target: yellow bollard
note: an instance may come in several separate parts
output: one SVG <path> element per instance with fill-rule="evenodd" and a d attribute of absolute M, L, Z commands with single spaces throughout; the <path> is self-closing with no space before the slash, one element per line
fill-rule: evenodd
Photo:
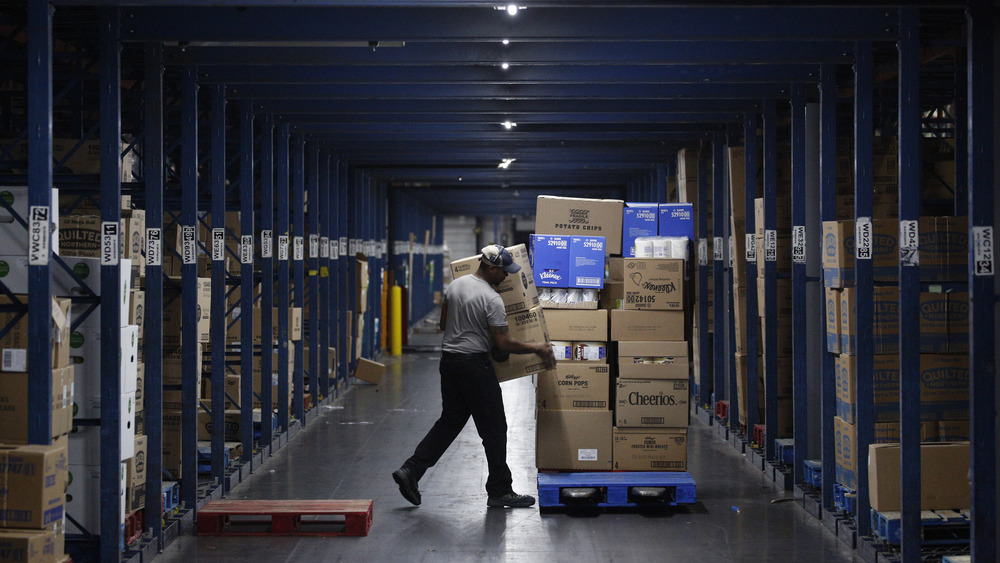
<path fill-rule="evenodd" d="M 399 285 L 391 287 L 390 302 L 390 355 L 397 356 L 402 354 L 402 337 L 403 333 L 402 320 L 402 289 Z"/>

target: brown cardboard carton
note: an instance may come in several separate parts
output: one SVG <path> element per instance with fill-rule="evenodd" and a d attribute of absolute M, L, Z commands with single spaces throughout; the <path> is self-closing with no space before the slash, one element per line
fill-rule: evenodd
<path fill-rule="evenodd" d="M 616 309 L 621 308 L 624 298 L 624 282 L 619 280 L 605 280 L 603 289 L 601 290 L 598 304 L 600 309 Z"/>
<path fill-rule="evenodd" d="M 840 309 L 841 303 L 841 297 L 839 288 L 824 288 L 826 320 L 826 350 L 831 353 L 840 354 L 840 337 L 841 315 Z"/>
<path fill-rule="evenodd" d="M 168 385 L 181 385 L 183 380 L 183 375 L 184 369 L 182 356 L 183 352 L 182 348 L 168 349 L 164 346 L 164 355 L 162 367 L 163 379 L 163 384 Z M 195 371 L 196 375 L 194 379 L 197 383 L 198 387 L 196 395 L 201 397 L 200 386 L 202 367 L 202 345 L 198 344 L 195 351 L 196 362 Z"/>
<path fill-rule="evenodd" d="M 612 469 L 612 411 L 568 410 L 538 409 L 537 414 L 536 441 L 536 468 L 541 469 L 568 470 L 590 470 L 607 471 Z"/>
<path fill-rule="evenodd" d="M 613 469 L 617 471 L 687 471 L 687 428 L 651 429 L 620 428 L 616 427 L 613 430 Z"/>
<path fill-rule="evenodd" d="M 133 457 L 126 460 L 126 511 L 130 513 L 145 508 L 147 438 L 146 436 L 137 434 L 135 438 L 135 453 Z"/>
<path fill-rule="evenodd" d="M 921 510 L 962 510 L 970 507 L 969 462 L 969 444 L 964 442 L 922 444 L 920 448 L 921 468 Z M 882 512 L 900 510 L 900 470 L 900 448 L 898 444 L 871 444 L 869 448 L 868 471 L 870 504 L 872 509 Z"/>
<path fill-rule="evenodd" d="M 588 409 L 609 410 L 610 368 L 606 365 L 590 365 L 579 363 L 560 363 L 553 369 L 539 373 L 536 394 L 536 404 L 539 409 L 564 410 Z"/>
<path fill-rule="evenodd" d="M 0 527 L 40 529 L 61 521 L 64 513 L 64 497 L 66 480 L 63 474 L 68 468 L 66 443 L 62 442 L 57 445 L 31 445 L 12 447 L 0 447 L 0 467 L 4 468 L 0 476 L 5 484 L 5 496 L 0 494 L 0 503 L 3 507 L 0 518 Z"/>
<path fill-rule="evenodd" d="M 619 378 L 616 383 L 615 427 L 684 427 L 688 426 L 689 396 L 689 382 L 686 376 L 682 379 L 627 379 Z"/>
<path fill-rule="evenodd" d="M 654 379 L 674 379 L 687 378 L 690 372 L 688 352 L 688 343 L 684 341 L 624 341 L 619 343 L 618 350 L 618 377 L 627 378 Z"/>
<path fill-rule="evenodd" d="M 34 530 L 0 529 L 0 562 L 7 563 L 52 563 L 64 561 L 65 557 L 63 545 L 57 537 L 57 533 L 54 529 Z"/>
<path fill-rule="evenodd" d="M 648 311 L 626 310 L 610 310 L 611 328 L 610 341 L 651 341 L 655 340 L 680 341 L 685 339 L 684 325 L 685 321 L 685 311 Z"/>
<path fill-rule="evenodd" d="M 544 313 L 545 323 L 551 339 L 555 340 L 604 342 L 608 340 L 608 312 L 602 309 L 592 310 L 546 309 Z"/>
<path fill-rule="evenodd" d="M 529 344 L 550 342 L 545 316 L 541 308 L 536 307 L 526 311 L 507 315 L 508 330 L 512 339 Z M 543 361 L 537 354 L 509 354 L 504 357 L 495 357 L 491 358 L 497 377 L 501 382 L 538 373 L 555 367 L 554 363 L 550 364 Z"/>
<path fill-rule="evenodd" d="M 198 278 L 196 282 L 197 292 L 195 296 L 195 304 L 197 321 L 196 332 L 198 342 L 207 344 L 210 340 L 211 296 L 211 278 Z M 164 305 L 163 316 L 163 342 L 165 347 L 173 347 L 181 345 L 182 323 L 182 298 L 178 297 Z"/>
<path fill-rule="evenodd" d="M 510 253 L 514 262 L 520 266 L 521 270 L 515 274 L 508 275 L 502 283 L 494 287 L 503 300 L 507 314 L 523 311 L 539 305 L 538 293 L 535 285 L 527 248 L 523 243 L 506 248 Z M 451 262 L 451 271 L 454 279 L 474 273 L 479 267 L 481 254 L 472 256 Z"/>
<path fill-rule="evenodd" d="M 0 352 L 2 356 L 0 371 L 26 372 L 28 360 L 27 352 L 28 346 L 28 314 L 0 312 L 0 328 L 9 327 L 6 333 L 0 339 Z M 52 348 L 51 364 L 53 369 L 70 366 L 70 327 L 69 316 L 71 299 L 53 297 L 51 310 L 52 330 L 50 341 Z M 13 303 L 7 295 L 0 294 L 0 305 L 7 305 Z M 27 295 L 17 295 L 18 300 L 26 305 L 28 299 Z"/>
<path fill-rule="evenodd" d="M 225 409 L 240 409 L 239 403 L 241 399 L 241 375 L 226 373 L 224 382 L 225 400 Z M 212 393 L 212 382 L 211 378 L 207 376 L 203 378 L 202 393 L 201 399 L 207 405 L 211 405 Z"/>
<path fill-rule="evenodd" d="M 27 444 L 29 423 L 28 402 L 28 373 L 0 372 L 0 443 L 11 444 Z M 52 437 L 57 437 L 70 432 L 72 425 L 72 396 L 74 381 L 74 366 L 69 366 L 52 370 L 52 406 L 51 413 Z"/>
<path fill-rule="evenodd" d="M 242 413 L 238 410 L 226 410 L 224 413 L 224 436 L 226 441 L 237 441 L 241 440 Z M 210 440 L 213 431 L 211 414 L 202 410 L 198 412 L 198 440 Z"/>
<path fill-rule="evenodd" d="M 574 198 L 540 195 L 536 201 L 536 232 L 540 234 L 569 235 L 604 236 L 606 241 L 605 252 L 610 255 L 622 254 L 622 221 L 624 204 L 623 200 Z"/>
<path fill-rule="evenodd" d="M 370 383 L 377 384 L 381 383 L 382 379 L 384 378 L 386 365 L 363 358 L 359 358 L 354 376 L 363 381 Z"/>
<path fill-rule="evenodd" d="M 858 467 L 856 447 L 856 431 L 854 425 L 839 417 L 834 417 L 835 443 L 835 460 L 836 470 L 835 481 L 851 489 L 857 489 L 857 473 Z"/>
<path fill-rule="evenodd" d="M 182 457 L 181 436 L 182 410 L 163 410 L 162 438 L 162 466 L 172 477 L 174 481 L 182 478 Z"/>
<path fill-rule="evenodd" d="M 622 308 L 640 310 L 682 310 L 684 306 L 684 259 L 650 258 L 631 258 L 624 261 L 625 275 L 625 297 Z"/>

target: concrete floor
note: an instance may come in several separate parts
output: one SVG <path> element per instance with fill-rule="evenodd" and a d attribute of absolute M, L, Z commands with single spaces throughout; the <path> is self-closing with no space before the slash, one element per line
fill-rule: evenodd
<path fill-rule="evenodd" d="M 484 487 L 487 467 L 479 440 L 471 421 L 436 467 L 430 469 L 419 484 L 424 503 L 416 508 L 402 498 L 390 475 L 409 455 L 440 413 L 437 367 L 440 353 L 431 351 L 382 358 L 389 370 L 382 385 L 355 384 L 249 479 L 233 489 L 230 499 L 373 499 L 374 521 L 368 537 L 286 538 L 279 537 L 221 538 L 182 536 L 158 557 L 156 562 L 225 561 L 475 561 L 557 562 L 666 561 L 700 562 L 807 561 L 811 563 L 852 561 L 854 553 L 792 502 L 772 504 L 771 500 L 782 497 L 733 449 L 704 424 L 693 419 L 689 439 L 689 470 L 696 481 L 698 503 L 674 509 L 642 512 L 623 510 L 594 513 L 542 513 L 537 509 L 487 509 Z M 515 491 L 538 496 L 534 463 L 534 391 L 529 377 L 502 384 L 509 428 L 508 462 L 513 471 Z M 424 351 L 440 343 L 440 333 L 415 333 L 409 342 Z"/>

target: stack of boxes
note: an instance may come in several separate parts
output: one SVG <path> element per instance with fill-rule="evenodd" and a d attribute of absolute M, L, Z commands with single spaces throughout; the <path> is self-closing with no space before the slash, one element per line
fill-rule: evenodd
<path fill-rule="evenodd" d="M 686 335 L 691 317 L 685 300 L 688 266 L 683 258 L 635 258 L 636 248 L 648 237 L 683 235 L 689 241 L 693 230 L 691 207 L 666 206 L 662 214 L 658 204 L 539 196 L 532 256 L 537 285 L 561 283 L 560 290 L 593 289 L 591 277 L 598 276 L 602 286 L 598 299 L 581 302 L 569 308 L 558 302 L 541 301 L 557 358 L 556 369 L 538 374 L 536 460 L 538 470 L 580 470 L 685 471 L 688 417 L 690 365 Z M 561 260 L 558 253 L 577 257 L 572 245 L 587 245 L 587 231 L 604 235 L 602 254 L 607 260 L 607 272 L 581 275 L 577 269 L 591 267 L 594 256 L 585 261 Z M 544 274 L 564 270 L 566 274 L 558 277 Z"/>
<path fill-rule="evenodd" d="M 691 205 L 692 233 L 691 237 L 694 242 L 699 233 L 699 189 L 703 193 L 706 216 L 706 238 L 713 241 L 713 207 L 712 170 L 710 166 L 705 172 L 706 185 L 699 185 L 699 150 L 686 148 L 679 150 L 677 160 L 678 165 L 677 186 L 678 201 Z M 707 324 L 710 346 L 713 337 L 714 325 L 714 287 L 711 268 L 707 274 L 707 295 L 701 295 L 696 293 L 701 286 L 697 268 L 693 268 L 693 276 L 688 285 L 695 301 L 707 303 L 707 318 L 699 319 L 700 307 L 694 307 L 692 313 L 692 331 L 691 329 L 693 375 L 696 388 L 702 384 L 700 348 L 700 327 Z M 706 382 L 712 380 L 711 355 L 709 356 L 709 372 L 704 375 Z M 692 256 L 692 260 L 699 261 L 700 251 Z M 709 251 L 707 247 L 703 250 L 707 255 Z"/>

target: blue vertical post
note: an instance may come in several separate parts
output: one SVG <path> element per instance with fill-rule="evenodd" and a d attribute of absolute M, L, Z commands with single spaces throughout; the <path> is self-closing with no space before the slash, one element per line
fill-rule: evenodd
<path fill-rule="evenodd" d="M 969 99 L 968 114 L 970 121 L 968 151 L 969 189 L 968 195 L 970 287 L 970 402 L 972 522 L 971 533 L 973 562 L 997 560 L 996 531 L 996 418 L 995 262 L 994 224 L 995 220 L 994 124 L 995 114 L 995 28 L 996 6 L 988 0 L 972 0 L 968 11 L 969 33 L 968 61 Z"/>
<path fill-rule="evenodd" d="M 316 354 L 318 358 L 318 371 L 319 395 L 326 400 L 329 396 L 329 368 L 328 351 L 330 344 L 329 337 L 330 333 L 329 326 L 330 311 L 329 298 L 329 228 L 331 216 L 328 212 L 331 186 L 330 167 L 330 154 L 324 149 L 320 154 L 319 182 L 315 202 L 315 215 L 322 215 L 324 221 L 317 223 L 320 235 L 319 250 L 318 306 L 316 316 L 319 333 L 319 339 Z M 318 396 L 315 404 L 319 405 Z"/>
<path fill-rule="evenodd" d="M 273 327 L 274 283 L 274 261 L 273 256 L 274 238 L 274 129 L 272 114 L 266 114 L 261 117 L 260 133 L 261 137 L 260 152 L 261 199 L 260 206 L 260 220 L 261 232 L 260 249 L 261 271 L 261 327 Z M 262 335 L 262 344 L 260 352 L 260 367 L 261 443 L 268 447 L 272 442 L 273 409 L 272 408 L 272 372 L 274 340 L 270 330 Z"/>
<path fill-rule="evenodd" d="M 711 364 L 708 301 L 709 274 L 710 270 L 708 263 L 708 214 L 706 193 L 709 188 L 707 176 L 707 165 L 704 151 L 700 151 L 698 156 L 697 221 L 697 249 L 698 271 L 697 285 L 698 313 L 698 344 L 700 384 L 700 405 L 709 408 L 709 423 L 714 425 L 714 402 L 713 375 L 709 368 Z"/>
<path fill-rule="evenodd" d="M 255 225 L 254 216 L 255 207 L 253 119 L 252 102 L 248 100 L 243 102 L 240 114 L 240 177 L 239 181 L 240 195 L 240 272 L 241 278 L 240 293 L 241 309 L 240 322 L 241 344 L 240 348 L 241 364 L 241 374 L 252 374 L 254 349 L 253 312 L 255 283 L 254 274 L 254 229 Z M 254 452 L 253 431 L 253 385 L 252 377 L 242 376 L 240 383 L 241 387 L 240 392 L 240 440 L 243 444 L 243 460 L 248 463 L 253 457 Z M 261 342 L 266 345 L 270 338 L 270 327 L 261 327 Z"/>
<path fill-rule="evenodd" d="M 320 148 L 315 144 L 310 144 L 306 159 L 309 215 L 309 245 L 307 287 L 305 293 L 309 296 L 308 321 L 304 318 L 303 339 L 310 352 L 307 369 L 309 374 L 309 390 L 313 406 L 317 406 L 320 395 L 319 388 L 319 356 L 325 354 L 325 350 L 321 350 L 319 344 L 319 322 L 321 314 L 319 290 L 319 249 L 321 239 L 319 229 L 321 211 L 319 194 L 320 190 L 319 163 Z M 307 316 L 304 308 L 303 317 Z"/>
<path fill-rule="evenodd" d="M 821 65 L 820 92 L 820 212 L 822 221 L 832 221 L 837 219 L 836 210 L 836 107 L 837 100 L 836 83 L 836 66 L 830 62 Z M 822 506 L 829 510 L 833 510 L 833 477 L 836 471 L 834 418 L 836 414 L 836 385 L 835 358 L 833 354 L 825 352 L 822 358 L 821 425 L 822 447 Z M 823 298 L 824 318 L 830 313 L 826 309 L 826 300 Z M 821 349 L 825 350 L 825 340 Z"/>
<path fill-rule="evenodd" d="M 226 313 L 227 277 L 225 240 L 226 200 L 226 142 L 227 134 L 225 85 L 219 84 L 211 86 L 211 204 L 212 240 L 211 244 L 212 278 L 210 333 L 211 346 L 211 410 L 210 417 L 212 422 L 211 443 L 211 465 L 212 477 L 222 484 L 225 476 L 225 414 L 226 392 L 225 381 L 227 373 L 225 363 L 227 318 Z"/>
<path fill-rule="evenodd" d="M 774 441 L 778 433 L 777 352 L 777 244 L 776 214 L 777 200 L 777 165 L 776 100 L 770 99 L 763 102 L 763 174 L 764 188 L 763 195 L 764 223 L 764 304 L 758 304 L 764 308 L 764 369 L 765 391 L 765 459 L 774 459 Z"/>
<path fill-rule="evenodd" d="M 28 441 L 35 444 L 50 444 L 52 435 L 51 399 L 52 395 L 51 332 L 51 319 L 50 260 L 52 253 L 49 233 L 52 223 L 52 207 L 59 203 L 52 201 L 52 40 L 52 6 L 47 0 L 28 4 L 28 120 L 29 126 L 28 141 L 29 227 L 33 225 L 43 227 L 39 242 L 44 246 L 31 253 L 28 269 L 29 290 L 28 295 L 29 365 L 28 411 L 30 415 L 28 427 Z"/>
<path fill-rule="evenodd" d="M 791 106 L 792 115 L 791 132 L 792 183 L 791 198 L 792 244 L 792 322 L 793 356 L 792 360 L 793 390 L 793 434 L 794 446 L 793 483 L 802 483 L 803 465 L 808 451 L 808 431 L 807 357 L 810 347 L 808 340 L 806 301 L 806 219 L 805 215 L 806 183 L 805 165 L 806 135 L 806 110 L 805 85 L 796 82 L 792 85 Z"/>
<path fill-rule="evenodd" d="M 873 294 L 874 288 L 872 254 L 873 250 L 873 84 L 874 80 L 872 42 L 858 41 L 855 48 L 854 168 L 855 172 L 855 295 L 856 299 L 855 334 L 862 334 L 873 326 Z M 868 446 L 874 441 L 873 344 L 870 338 L 858 338 L 856 348 L 856 388 L 857 406 L 855 451 L 857 492 L 856 500 L 858 535 L 863 536 L 870 535 L 870 508 L 867 467 Z"/>
<path fill-rule="evenodd" d="M 727 240 L 725 236 L 726 226 L 729 222 L 729 216 L 726 211 L 728 199 L 726 195 L 725 146 L 722 136 L 716 136 L 712 142 L 713 235 L 712 246 L 713 251 L 712 276 L 714 299 L 713 315 L 714 319 L 713 360 L 713 367 L 715 402 L 727 399 L 726 386 L 728 372 L 727 353 L 727 305 L 724 269 L 725 265 Z"/>
<path fill-rule="evenodd" d="M 162 359 L 163 355 L 162 334 L 163 299 L 162 258 L 163 241 L 162 230 L 164 178 L 163 75 L 163 61 L 162 44 L 149 42 L 145 47 L 144 128 L 145 132 L 143 159 L 146 207 L 146 266 L 144 331 L 145 377 L 143 393 L 145 401 L 145 431 L 147 439 L 146 468 L 146 506 L 156 506 L 161 501 L 162 483 Z M 144 524 L 158 543 L 161 538 L 162 518 L 148 518 Z"/>
<path fill-rule="evenodd" d="M 122 272 L 120 258 L 120 211 L 121 126 L 120 71 L 121 59 L 119 47 L 120 15 L 118 7 L 101 9 L 100 68 L 100 125 L 101 129 L 100 154 L 101 166 L 100 185 L 101 246 L 101 307 L 100 324 L 101 340 L 108 344 L 101 347 L 101 425 L 100 429 L 101 459 L 100 487 L 101 499 L 118 499 L 120 489 L 121 453 L 121 361 L 119 347 L 114 344 L 120 342 L 122 297 Z M 102 502 L 100 512 L 100 549 L 102 561 L 117 561 L 121 558 L 119 549 L 121 512 L 118 502 Z"/>
<path fill-rule="evenodd" d="M 745 238 L 746 244 L 746 308 L 745 317 L 746 345 L 746 383 L 745 388 L 747 409 L 746 418 L 746 432 L 748 440 L 752 440 L 754 426 L 758 423 L 759 401 L 759 378 L 758 367 L 759 341 L 759 324 L 757 290 L 757 280 L 758 262 L 754 205 L 758 189 L 757 174 L 760 164 L 758 157 L 758 140 L 757 133 L 759 121 L 757 113 L 746 113 L 744 125 L 745 167 L 744 176 L 746 180 L 745 192 L 746 228 Z"/>
<path fill-rule="evenodd" d="M 653 189 L 654 195 L 653 201 L 660 203 L 667 203 L 667 167 L 665 163 L 658 163 L 656 166 L 656 176 Z"/>
<path fill-rule="evenodd" d="M 291 204 L 292 220 L 292 236 L 293 250 L 292 271 L 294 300 L 293 306 L 302 310 L 304 303 L 304 200 L 305 178 L 305 142 L 303 138 L 297 136 L 293 141 L 293 149 L 292 168 L 293 179 Z M 294 342 L 293 399 L 293 408 L 295 417 L 304 425 L 304 400 L 303 349 L 301 337 Z"/>
<path fill-rule="evenodd" d="M 289 222 L 290 170 L 291 162 L 289 125 L 283 122 L 277 126 L 276 181 L 277 218 L 276 222 L 278 265 L 276 295 L 278 339 L 277 372 L 278 377 L 277 388 L 277 421 L 280 428 L 287 431 L 289 424 L 289 324 L 289 295 L 290 233 Z M 269 374 L 275 373 L 271 366 L 262 366 L 262 380 L 270 380 Z"/>
<path fill-rule="evenodd" d="M 920 65 L 919 23 L 919 9 L 914 7 L 900 9 L 899 39 L 897 43 L 899 54 L 898 162 L 899 180 L 899 314 L 900 339 L 899 346 L 899 374 L 920 374 L 920 348 L 911 344 L 920 341 L 920 312 L 919 226 L 921 186 L 920 159 L 921 117 L 919 69 Z M 900 377 L 900 476 L 902 520 L 901 531 L 902 560 L 906 563 L 919 563 L 921 559 L 921 500 L 920 413 L 921 387 L 919 379 L 914 377 Z"/>
<path fill-rule="evenodd" d="M 349 254 L 350 246 L 350 216 L 351 208 L 349 200 L 350 175 L 347 164 L 342 164 L 340 168 L 338 198 L 338 204 L 341 211 L 338 215 L 339 241 L 338 286 L 338 301 L 340 305 L 340 344 L 343 352 L 339 354 L 340 362 L 340 378 L 345 383 L 350 371 L 351 357 L 353 353 L 351 332 L 349 328 L 353 326 L 351 318 L 354 308 L 350 301 L 352 282 L 350 274 L 350 268 L 353 263 L 353 257 Z"/>

